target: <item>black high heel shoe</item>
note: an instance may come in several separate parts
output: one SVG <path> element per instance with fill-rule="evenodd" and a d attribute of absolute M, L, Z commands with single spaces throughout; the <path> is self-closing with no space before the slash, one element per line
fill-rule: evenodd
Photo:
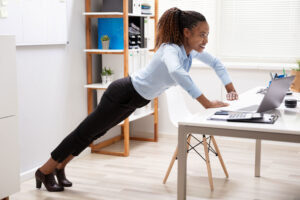
<path fill-rule="evenodd" d="M 62 169 L 55 169 L 55 174 L 58 180 L 59 185 L 65 187 L 70 187 L 72 186 L 72 182 L 71 182 L 68 180 L 67 179 L 65 173 L 64 168 Z"/>
<path fill-rule="evenodd" d="M 43 183 L 46 188 L 49 192 L 56 192 L 63 191 L 65 187 L 58 185 L 56 181 L 53 173 L 48 174 L 46 175 L 44 174 L 38 169 L 35 174 L 36 182 L 36 188 L 41 188 L 42 184 Z"/>

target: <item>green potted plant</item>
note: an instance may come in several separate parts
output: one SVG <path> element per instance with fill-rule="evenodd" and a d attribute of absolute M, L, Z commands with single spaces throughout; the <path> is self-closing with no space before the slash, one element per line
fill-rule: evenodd
<path fill-rule="evenodd" d="M 291 86 L 291 90 L 295 92 L 300 92 L 300 60 L 297 61 L 298 65 L 298 68 L 292 69 L 291 74 L 291 75 L 295 75 L 295 78 Z"/>
<path fill-rule="evenodd" d="M 108 67 L 104 67 L 102 70 L 101 75 L 103 85 L 104 84 L 110 84 L 113 80 L 113 74 L 114 74 L 113 70 Z"/>
<path fill-rule="evenodd" d="M 103 35 L 101 38 L 102 49 L 109 49 L 109 45 L 110 39 L 108 35 Z"/>
<path fill-rule="evenodd" d="M 103 68 L 101 74 L 101 79 L 103 84 L 106 84 L 107 82 L 107 75 L 106 68 Z"/>

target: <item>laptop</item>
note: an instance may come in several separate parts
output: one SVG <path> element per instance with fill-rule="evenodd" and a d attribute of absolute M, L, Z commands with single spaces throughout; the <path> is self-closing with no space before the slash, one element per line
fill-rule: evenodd
<path fill-rule="evenodd" d="M 266 92 L 263 99 L 259 105 L 253 105 L 235 110 L 235 112 L 230 113 L 227 119 L 227 121 L 237 121 L 241 122 L 243 121 L 247 122 L 266 123 L 274 123 L 278 117 L 277 115 L 263 114 L 265 113 L 276 108 L 280 106 L 289 88 L 295 77 L 296 76 L 291 76 L 289 77 L 288 77 L 277 79 L 272 80 L 272 82 Z"/>
<path fill-rule="evenodd" d="M 272 81 L 263 99 L 260 104 L 261 105 L 253 105 L 246 107 L 238 109 L 237 111 L 246 112 L 252 112 L 261 113 L 269 111 L 276 108 L 280 106 L 287 92 L 295 77 L 296 76 L 288 76 L 290 77 L 286 77 L 272 80 Z"/>

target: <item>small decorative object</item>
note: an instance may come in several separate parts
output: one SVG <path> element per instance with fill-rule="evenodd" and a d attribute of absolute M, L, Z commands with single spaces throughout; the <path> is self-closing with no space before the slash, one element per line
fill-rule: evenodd
<path fill-rule="evenodd" d="M 107 82 L 107 74 L 105 69 L 103 69 L 101 73 L 101 76 L 102 84 L 106 84 Z"/>
<path fill-rule="evenodd" d="M 110 39 L 108 36 L 109 35 L 103 35 L 101 38 L 102 49 L 109 49 L 109 45 Z"/>
<path fill-rule="evenodd" d="M 109 83 L 110 84 L 113 80 L 113 73 L 112 69 L 108 68 L 106 69 L 107 75 L 107 83 Z"/>
<path fill-rule="evenodd" d="M 291 75 L 295 75 L 295 78 L 291 86 L 291 90 L 295 92 L 300 92 L 300 60 L 296 61 L 298 62 L 298 68 L 294 69 L 291 71 Z"/>
<path fill-rule="evenodd" d="M 114 74 L 113 70 L 107 67 L 104 67 L 101 74 L 102 82 L 104 84 L 110 84 L 113 80 L 113 72 Z"/>

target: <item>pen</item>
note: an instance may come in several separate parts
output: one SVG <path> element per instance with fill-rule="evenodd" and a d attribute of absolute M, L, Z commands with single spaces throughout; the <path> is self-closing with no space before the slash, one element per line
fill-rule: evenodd
<path fill-rule="evenodd" d="M 271 80 L 273 80 L 273 75 L 271 71 L 270 74 Z"/>

